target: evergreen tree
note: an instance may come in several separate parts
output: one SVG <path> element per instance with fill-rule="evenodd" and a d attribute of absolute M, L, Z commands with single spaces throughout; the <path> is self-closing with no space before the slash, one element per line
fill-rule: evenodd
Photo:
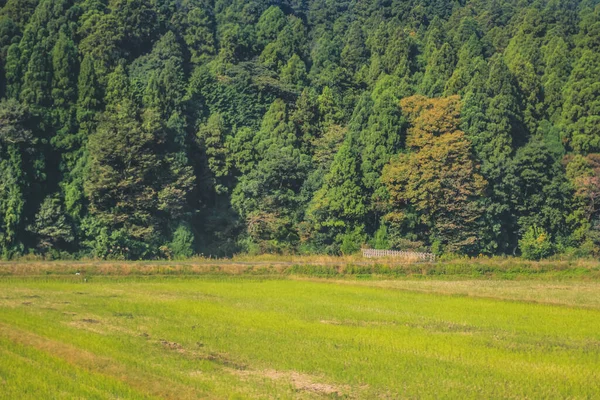
<path fill-rule="evenodd" d="M 214 16 L 209 8 L 203 5 L 197 5 L 190 1 L 183 4 L 173 17 L 173 22 L 183 34 L 183 39 L 191 54 L 191 63 L 200 64 L 216 54 L 217 45 L 215 35 L 215 25 Z"/>
<path fill-rule="evenodd" d="M 6 90 L 5 69 L 5 65 L 7 61 L 8 51 L 11 45 L 18 43 L 20 36 L 19 29 L 12 19 L 5 17 L 0 17 L 0 97 L 4 97 Z"/>
<path fill-rule="evenodd" d="M 373 102 L 372 111 L 367 123 L 367 128 L 361 132 L 360 141 L 362 152 L 361 170 L 363 178 L 363 184 L 372 203 L 372 209 L 376 225 L 384 203 L 387 203 L 386 194 L 380 180 L 384 165 L 404 146 L 406 122 L 399 107 L 398 89 L 400 85 L 399 79 L 388 76 L 382 76 L 378 82 L 371 96 Z"/>
<path fill-rule="evenodd" d="M 322 129 L 320 123 L 317 94 L 312 89 L 304 88 L 296 103 L 296 108 L 290 117 L 292 123 L 295 129 L 297 138 L 299 138 L 302 143 L 303 151 L 308 154 L 314 152 L 313 145 L 315 140 L 320 136 Z"/>
<path fill-rule="evenodd" d="M 0 100 L 0 251 L 3 258 L 8 258 L 23 251 L 22 233 L 27 222 L 27 199 L 31 203 L 35 203 L 31 197 L 31 188 L 36 182 L 35 176 L 28 165 L 33 162 L 31 155 L 33 151 L 36 140 L 31 130 L 31 117 L 27 108 L 21 105 L 15 100 Z"/>
<path fill-rule="evenodd" d="M 139 110 L 133 102 L 128 79 L 123 67 L 119 66 L 109 78 L 106 96 L 107 107 L 96 132 L 90 136 L 87 144 L 89 157 L 89 169 L 85 182 L 85 190 L 89 203 L 90 214 L 96 220 L 86 225 L 88 235 L 92 238 L 94 251 L 97 256 L 106 257 L 111 256 L 132 257 L 149 256 L 153 250 L 151 244 L 157 242 L 158 226 L 154 213 L 155 209 L 156 183 L 152 183 L 153 177 L 158 175 L 159 162 L 151 147 L 158 145 L 151 121 L 147 121 L 148 126 L 142 127 L 139 117 Z M 104 244 L 98 239 L 106 238 Z"/>
<path fill-rule="evenodd" d="M 596 78 L 600 72 L 600 52 L 585 49 L 575 64 L 564 92 L 565 98 L 563 109 L 563 123 L 567 132 L 569 144 L 574 150 L 585 153 L 600 151 L 600 132 L 598 128 L 600 124 L 600 81 Z"/>
<path fill-rule="evenodd" d="M 458 55 L 458 61 L 455 69 L 448 81 L 447 81 L 444 92 L 447 95 L 459 94 L 463 96 L 470 82 L 477 72 L 477 68 L 484 62 L 482 56 L 482 47 L 477 35 L 472 35 L 462 47 Z"/>
<path fill-rule="evenodd" d="M 301 88 L 305 86 L 307 82 L 307 74 L 306 65 L 298 55 L 294 54 L 289 60 L 287 64 L 282 68 L 281 73 L 281 80 L 286 83 L 296 86 L 297 88 Z"/>
<path fill-rule="evenodd" d="M 555 36 L 542 48 L 544 55 L 544 64 L 545 62 L 544 74 L 542 78 L 545 105 L 551 121 L 555 122 L 559 121 L 563 103 L 563 88 L 570 75 L 571 65 L 569 55 L 570 51 L 567 44 L 561 36 Z"/>
<path fill-rule="evenodd" d="M 76 99 L 76 88 L 75 80 L 77 68 L 77 54 L 75 46 L 72 40 L 62 31 L 52 51 L 52 64 L 53 68 L 52 88 L 51 95 L 53 103 L 54 119 L 54 125 L 57 129 L 57 133 L 53 140 L 57 145 L 57 142 L 63 142 L 59 146 L 67 149 L 71 148 L 70 139 L 74 133 L 75 127 L 75 111 L 74 107 Z"/>
<path fill-rule="evenodd" d="M 427 65 L 421 86 L 421 91 L 424 95 L 432 97 L 443 94 L 445 85 L 452 75 L 455 62 L 455 55 L 453 50 L 448 43 L 444 43 L 441 48 L 433 53 L 431 60 Z"/>
<path fill-rule="evenodd" d="M 199 130 L 197 136 L 206 155 L 208 167 L 212 174 L 213 178 L 213 185 L 217 193 L 226 193 L 230 185 L 228 179 L 231 168 L 231 160 L 228 156 L 226 143 L 228 132 L 224 119 L 219 113 L 211 115 L 206 124 L 201 125 Z"/>
<path fill-rule="evenodd" d="M 258 41 L 264 45 L 274 41 L 286 24 L 286 18 L 281 8 L 275 6 L 271 6 L 262 14 L 256 26 L 257 35 Z"/>
<path fill-rule="evenodd" d="M 6 62 L 4 66 L 4 69 L 6 81 L 6 97 L 9 98 L 18 99 L 21 88 L 21 80 L 22 72 L 20 62 L 21 53 L 18 44 L 14 43 L 7 50 Z"/>
<path fill-rule="evenodd" d="M 352 135 L 348 135 L 336 154 L 329 171 L 325 177 L 323 186 L 316 192 L 307 210 L 307 220 L 310 226 L 309 238 L 316 246 L 329 252 L 338 252 L 346 236 L 358 235 L 364 234 L 364 220 L 367 210 L 365 205 L 364 190 L 362 186 L 360 170 L 360 158 L 356 148 L 356 140 Z"/>
<path fill-rule="evenodd" d="M 350 26 L 347 33 L 346 32 L 344 47 L 341 53 L 341 62 L 342 66 L 348 69 L 355 74 L 361 67 L 366 64 L 369 54 L 365 44 L 365 40 L 363 31 L 360 22 L 354 21 Z"/>
<path fill-rule="evenodd" d="M 50 250 L 67 249 L 67 246 L 73 242 L 75 238 L 72 227 L 62 208 L 62 202 L 58 195 L 54 194 L 45 198 L 36 214 L 34 223 L 26 229 L 32 232 L 38 239 L 37 247 L 43 252 Z"/>
<path fill-rule="evenodd" d="M 279 100 L 274 102 L 269 111 L 264 117 L 261 129 L 256 136 L 258 140 L 255 145 L 258 152 L 256 166 L 241 178 L 232 195 L 232 205 L 246 222 L 248 236 L 252 240 L 251 244 L 259 246 L 260 250 L 268 252 L 293 250 L 298 244 L 299 237 L 294 224 L 298 222 L 301 204 L 300 191 L 307 174 L 309 158 L 300 152 L 297 139 L 288 120 L 287 108 L 283 102 Z"/>
<path fill-rule="evenodd" d="M 544 142 L 535 138 L 518 151 L 511 166 L 512 175 L 516 177 L 515 188 L 519 189 L 513 191 L 513 204 L 518 223 L 521 236 L 533 225 L 544 229 L 552 235 L 555 240 L 562 241 L 564 246 L 569 235 L 569 229 L 565 216 L 571 212 L 571 188 L 566 179 L 564 169 L 560 163 L 554 156 Z"/>
<path fill-rule="evenodd" d="M 20 99 L 26 104 L 33 107 L 36 112 L 41 113 L 42 109 L 50 105 L 51 95 L 51 90 L 50 92 L 52 74 L 50 64 L 44 48 L 40 43 L 33 48 L 23 79 L 23 85 L 21 90 Z"/>

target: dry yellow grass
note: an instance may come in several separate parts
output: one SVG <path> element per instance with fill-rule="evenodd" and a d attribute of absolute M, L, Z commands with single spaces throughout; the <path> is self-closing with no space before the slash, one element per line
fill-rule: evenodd
<path fill-rule="evenodd" d="M 377 280 L 367 281 L 345 280 L 331 280 L 337 284 L 345 284 L 408 291 L 412 292 L 462 296 L 503 300 L 516 301 L 577 307 L 600 309 L 600 282 L 594 281 L 583 282 L 579 281 L 544 281 L 520 280 L 516 281 L 498 280 Z"/>

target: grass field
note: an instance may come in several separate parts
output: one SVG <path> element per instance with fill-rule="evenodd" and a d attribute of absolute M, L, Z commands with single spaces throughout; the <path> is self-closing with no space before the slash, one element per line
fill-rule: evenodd
<path fill-rule="evenodd" d="M 183 277 L 95 277 L 86 282 L 9 276 L 0 280 L 0 397 L 8 399 L 73 398 L 173 398 L 366 398 L 600 398 L 600 282 L 575 280 L 505 280 L 323 279 L 290 275 L 250 276 L 208 275 Z"/>

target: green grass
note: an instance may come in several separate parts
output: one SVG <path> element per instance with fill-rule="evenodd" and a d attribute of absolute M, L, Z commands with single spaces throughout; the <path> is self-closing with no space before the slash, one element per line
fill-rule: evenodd
<path fill-rule="evenodd" d="M 369 278 L 374 277 L 421 279 L 496 279 L 511 280 L 526 279 L 549 280 L 581 280 L 596 281 L 600 280 L 600 263 L 596 260 L 549 260 L 537 262 L 514 258 L 462 258 L 431 263 L 414 263 L 392 258 L 365 259 L 357 255 L 344 257 L 324 256 L 290 256 L 284 257 L 266 256 L 250 258 L 238 257 L 231 259 L 205 259 L 141 261 L 131 262 L 114 260 L 110 261 L 94 260 L 66 261 L 34 261 L 0 262 L 0 279 L 19 277 L 44 277 L 48 280 L 81 280 L 85 277 L 96 276 L 111 276 L 115 277 L 132 276 L 186 277 L 201 275 L 232 275 L 277 276 L 297 275 L 334 278 L 345 277 Z M 79 277 L 74 276 L 76 272 L 82 273 Z"/>
<path fill-rule="evenodd" d="M 86 283 L 5 277 L 0 283 L 0 398 L 8 398 L 352 398 L 600 398 L 600 284 L 593 282 L 492 281 L 487 286 L 478 281 L 439 282 L 421 281 L 377 281 L 298 279 L 293 277 L 207 276 L 190 278 L 124 277 L 118 280 L 97 276 Z"/>

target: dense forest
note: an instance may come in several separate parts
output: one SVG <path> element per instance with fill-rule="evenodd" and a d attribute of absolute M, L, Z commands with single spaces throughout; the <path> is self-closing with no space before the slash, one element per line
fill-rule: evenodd
<path fill-rule="evenodd" d="M 197 254 L 221 256 L 237 253 L 352 253 L 362 246 L 473 255 L 504 254 L 540 258 L 554 254 L 597 255 L 600 251 L 600 89 L 600 7 L 597 0 L 181 0 L 0 0 L 0 254 L 7 259 L 31 252 L 49 257 L 148 258 L 185 257 Z"/>

